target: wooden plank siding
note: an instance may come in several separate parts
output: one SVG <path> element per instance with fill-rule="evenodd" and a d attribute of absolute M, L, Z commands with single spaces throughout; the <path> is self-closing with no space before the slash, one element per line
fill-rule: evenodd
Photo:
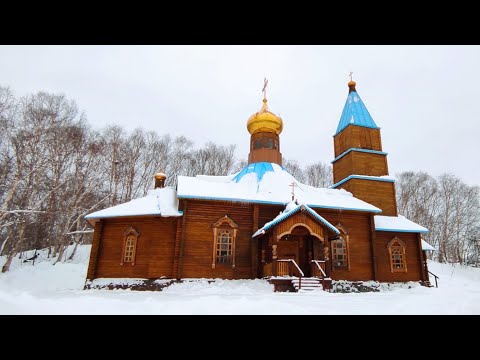
<path fill-rule="evenodd" d="M 387 155 L 368 153 L 355 151 L 351 151 L 333 164 L 334 184 L 353 174 L 357 175 L 380 176 L 388 175 Z"/>
<path fill-rule="evenodd" d="M 349 125 L 338 134 L 334 136 L 334 154 L 335 158 L 351 148 L 359 148 L 373 150 L 382 151 L 382 147 L 380 129 L 375 129 L 363 127 L 355 125 Z"/>
<path fill-rule="evenodd" d="M 195 278 L 204 277 L 209 278 L 242 279 L 251 278 L 251 256 L 253 217 L 253 204 L 246 203 L 211 201 L 189 200 L 188 205 L 188 211 L 184 214 L 186 223 L 185 234 L 185 245 L 183 255 L 183 261 L 182 278 Z M 235 242 L 235 269 L 230 265 L 217 264 L 212 270 L 212 257 L 214 242 L 213 230 L 212 225 L 226 215 L 232 219 L 238 226 L 237 236 Z"/>
<path fill-rule="evenodd" d="M 99 220 L 95 223 L 94 230 L 94 235 L 92 241 L 91 251 L 90 253 L 89 264 L 87 272 L 87 280 L 91 280 L 96 278 L 96 271 L 98 259 L 99 246 L 101 239 L 104 220 Z"/>
<path fill-rule="evenodd" d="M 397 216 L 397 207 L 395 193 L 395 187 L 393 182 L 388 182 L 382 181 L 353 178 L 340 185 L 338 189 L 342 188 L 352 193 L 356 197 L 369 203 L 383 210 L 381 215 L 390 216 Z"/>
<path fill-rule="evenodd" d="M 325 209 L 313 209 L 333 225 L 336 226 L 340 223 L 347 231 L 349 236 L 349 250 L 350 270 L 344 269 L 333 268 L 330 274 L 333 280 L 372 280 L 374 276 L 373 271 L 372 253 L 371 251 L 370 220 L 369 213 L 363 212 L 324 210 Z M 332 260 L 331 244 L 328 243 L 330 251 L 330 260 Z"/>
<path fill-rule="evenodd" d="M 423 277 L 423 269 L 422 258 L 419 243 L 419 237 L 417 233 L 389 232 L 376 231 L 375 250 L 377 266 L 377 280 L 383 282 L 393 282 L 420 281 Z M 390 257 L 387 246 L 388 244 L 394 237 L 398 237 L 406 246 L 405 252 L 407 268 L 407 272 L 391 272 Z"/>
<path fill-rule="evenodd" d="M 170 217 L 165 218 L 159 217 L 127 217 L 123 218 L 105 219 L 99 248 L 99 253 L 95 278 L 100 278 L 104 277 L 111 278 L 131 277 L 134 278 L 158 278 L 164 276 L 169 278 L 173 276 L 172 271 L 173 267 L 175 240 L 177 220 L 182 218 Z M 135 266 L 128 263 L 120 265 L 122 255 L 124 236 L 124 232 L 131 226 L 135 227 L 140 234 L 138 238 L 136 251 Z"/>
<path fill-rule="evenodd" d="M 259 213 L 258 228 L 259 228 L 263 227 L 266 223 L 271 221 L 277 216 L 285 209 L 285 206 L 277 205 L 259 205 Z"/>
<path fill-rule="evenodd" d="M 157 278 L 161 277 L 245 279 L 258 277 L 262 253 L 257 248 L 265 249 L 265 257 L 271 257 L 271 247 L 266 244 L 268 238 L 259 239 L 260 244 L 251 239 L 252 233 L 267 222 L 272 220 L 282 210 L 284 206 L 198 200 L 188 200 L 188 209 L 183 202 L 184 216 L 179 218 L 139 217 L 105 219 L 96 223 L 87 279 L 104 277 L 115 278 Z M 373 232 L 371 213 L 323 209 L 313 209 L 336 227 L 340 223 L 349 235 L 349 252 L 350 270 L 346 269 L 331 268 L 330 275 L 334 280 L 371 280 L 376 277 L 378 281 L 417 281 L 424 278 L 418 233 Z M 212 225 L 226 215 L 238 225 L 238 231 L 235 243 L 235 266 L 218 264 L 212 270 L 212 257 L 214 242 Z M 406 244 L 407 273 L 391 272 L 387 244 L 395 235 Z M 125 231 L 133 225 L 140 234 L 138 239 L 135 265 L 128 264 L 120 265 Z M 290 221 L 297 221 L 302 217 L 299 213 L 284 224 L 290 228 Z M 333 235 L 322 227 L 316 230 L 326 237 Z M 332 256 L 330 243 L 327 242 L 330 252 L 330 261 Z M 376 257 L 376 267 L 372 258 Z M 372 249 L 372 236 L 375 241 Z"/>

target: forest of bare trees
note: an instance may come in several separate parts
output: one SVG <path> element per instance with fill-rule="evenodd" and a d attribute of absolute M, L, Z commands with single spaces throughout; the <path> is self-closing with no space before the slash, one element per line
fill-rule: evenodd
<path fill-rule="evenodd" d="M 7 259 L 1 271 L 7 271 L 14 256 L 21 256 L 25 250 L 48 248 L 50 256 L 57 257 L 57 261 L 65 261 L 67 245 L 90 242 L 91 230 L 83 217 L 92 211 L 125 202 L 144 195 L 153 185 L 153 173 L 160 171 L 168 174 L 167 185 L 175 185 L 178 175 L 226 175 L 238 171 L 246 164 L 245 160 L 235 158 L 235 145 L 224 146 L 210 142 L 199 147 L 183 136 L 173 137 L 139 129 L 129 133 L 119 126 L 111 126 L 104 129 L 94 129 L 88 123 L 85 115 L 74 102 L 64 96 L 42 92 L 17 98 L 9 88 L 0 87 L 0 188 L 0 255 L 6 255 Z M 399 212 L 432 230 L 424 239 L 439 249 L 433 256 L 443 262 L 478 263 L 480 227 L 479 198 L 479 187 L 469 187 L 453 175 L 442 175 L 436 179 L 425 173 L 406 172 L 398 175 L 397 190 Z M 301 182 L 318 187 L 331 186 L 332 172 L 331 166 L 320 162 L 302 168 L 297 161 L 284 159 L 284 167 Z"/>

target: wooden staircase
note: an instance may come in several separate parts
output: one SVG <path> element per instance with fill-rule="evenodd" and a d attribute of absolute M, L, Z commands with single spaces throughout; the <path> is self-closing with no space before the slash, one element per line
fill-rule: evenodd
<path fill-rule="evenodd" d="M 301 278 L 293 278 L 291 281 L 293 286 L 297 292 L 306 292 L 314 290 L 323 290 L 323 286 L 321 280 L 317 278 L 311 277 L 305 277 Z M 300 284 L 300 279 L 301 281 L 301 287 Z"/>
<path fill-rule="evenodd" d="M 325 261 L 316 260 L 312 260 L 312 277 L 305 277 L 304 273 L 293 259 L 280 259 L 275 262 L 274 275 L 268 281 L 274 285 L 274 291 L 277 292 L 293 291 L 298 292 L 306 292 L 314 290 L 321 290 L 330 291 L 332 288 L 332 279 L 326 276 L 324 269 L 325 265 Z"/>

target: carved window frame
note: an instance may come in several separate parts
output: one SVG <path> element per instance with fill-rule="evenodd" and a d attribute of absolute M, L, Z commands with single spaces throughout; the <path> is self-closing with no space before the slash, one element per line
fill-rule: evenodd
<path fill-rule="evenodd" d="M 138 239 L 140 235 L 140 234 L 136 229 L 135 227 L 131 226 L 124 233 L 124 237 L 122 251 L 121 260 L 120 265 L 129 264 L 130 264 L 134 266 L 136 262 L 136 258 Z M 127 241 L 132 239 L 133 236 L 133 253 L 131 257 L 131 261 L 127 261 Z"/>
<path fill-rule="evenodd" d="M 334 269 L 345 269 L 350 271 L 350 259 L 349 238 L 348 231 L 340 222 L 335 226 L 340 232 L 340 239 L 331 241 L 332 265 Z M 335 260 L 335 244 L 342 243 L 342 247 L 345 251 L 346 258 L 345 260 L 346 264 L 338 266 Z"/>
<path fill-rule="evenodd" d="M 235 269 L 235 247 L 236 239 L 238 231 L 238 225 L 229 217 L 226 215 L 219 219 L 213 226 L 213 235 L 214 241 L 213 241 L 212 264 L 212 269 L 216 268 L 217 264 L 223 266 L 232 266 L 232 269 Z M 219 239 L 228 232 L 231 240 L 231 261 L 226 263 L 217 263 L 217 250 L 220 244 Z"/>
<path fill-rule="evenodd" d="M 387 245 L 389 255 L 391 272 L 408 272 L 407 268 L 406 255 L 406 246 L 404 242 L 397 237 L 394 237 Z M 393 255 L 400 255 L 402 267 L 400 268 L 394 266 L 396 262 Z"/>

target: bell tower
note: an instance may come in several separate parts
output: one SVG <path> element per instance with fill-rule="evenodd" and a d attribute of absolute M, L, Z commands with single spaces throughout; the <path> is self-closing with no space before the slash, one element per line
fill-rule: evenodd
<path fill-rule="evenodd" d="M 397 207 L 396 202 L 394 180 L 389 177 L 387 155 L 382 149 L 380 129 L 374 121 L 356 90 L 356 83 L 352 80 L 348 83 L 349 93 L 334 137 L 334 148 L 335 158 L 332 162 L 333 168 L 334 183 L 333 188 L 342 188 L 350 192 L 356 197 L 365 201 L 381 209 L 382 215 L 397 216 Z"/>
<path fill-rule="evenodd" d="M 261 162 L 266 162 L 275 163 L 281 166 L 282 164 L 282 155 L 280 151 L 280 140 L 279 136 L 283 129 L 283 122 L 281 118 L 270 111 L 267 106 L 266 87 L 268 83 L 267 79 L 264 80 L 263 95 L 263 104 L 260 110 L 252 115 L 247 122 L 247 129 L 251 135 L 250 146 L 250 152 L 248 158 L 248 162 L 249 164 Z"/>

